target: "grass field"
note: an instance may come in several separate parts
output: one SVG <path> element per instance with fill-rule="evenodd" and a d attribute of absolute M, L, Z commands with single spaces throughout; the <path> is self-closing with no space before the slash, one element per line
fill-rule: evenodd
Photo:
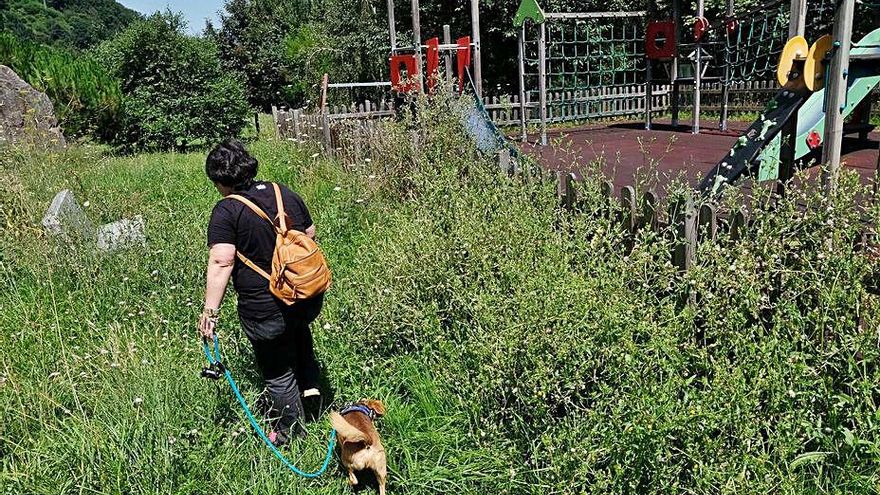
<path fill-rule="evenodd" d="M 289 184 L 307 199 L 336 280 L 314 332 L 319 358 L 338 402 L 366 397 L 383 399 L 389 412 L 379 425 L 389 455 L 390 493 L 873 493 L 880 488 L 880 349 L 880 306 L 862 282 L 874 266 L 842 241 L 860 228 L 860 216 L 851 206 L 857 183 L 847 175 L 839 197 L 803 216 L 795 201 L 822 202 L 806 190 L 772 214 L 759 215 L 752 234 L 733 250 L 702 245 L 694 272 L 681 278 L 668 261 L 668 242 L 650 233 L 630 241 L 601 214 L 598 186 L 587 184 L 582 192 L 586 214 L 568 218 L 557 211 L 552 184 L 527 184 L 498 177 L 439 116 L 426 115 L 419 144 L 408 150 L 388 149 L 387 161 L 344 168 L 295 145 L 262 138 L 250 146 L 261 163 L 261 177 Z M 63 153 L 6 152 L 0 170 L 0 351 L 0 494 L 176 493 L 351 494 L 337 463 L 318 481 L 306 481 L 290 476 L 251 433 L 227 386 L 198 378 L 204 360 L 194 329 L 202 297 L 206 223 L 217 193 L 203 175 L 203 153 L 109 156 L 101 148 L 75 147 Z M 53 194 L 70 187 L 95 223 L 141 214 L 147 223 L 147 247 L 103 255 L 47 238 L 38 223 Z M 262 390 L 230 296 L 224 305 L 220 331 L 227 361 L 251 402 Z M 292 446 L 289 456 L 307 471 L 319 466 L 329 425 L 323 419 L 310 426 L 310 439 Z M 697 290 L 699 306 L 682 308 L 682 295 Z"/>

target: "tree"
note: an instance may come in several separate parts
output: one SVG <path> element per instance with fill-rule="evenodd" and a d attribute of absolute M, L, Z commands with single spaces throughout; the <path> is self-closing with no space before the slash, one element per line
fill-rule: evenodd
<path fill-rule="evenodd" d="M 369 0 L 336 0 L 322 5 L 321 11 L 312 15 L 312 21 L 291 33 L 285 40 L 285 55 L 295 82 L 290 91 L 300 100 L 309 95 L 316 96 L 315 89 L 324 73 L 328 73 L 332 81 L 350 81 L 357 82 L 387 80 L 389 45 L 385 12 L 377 10 Z"/>
<path fill-rule="evenodd" d="M 180 16 L 169 12 L 155 14 L 143 21 L 133 24 L 113 39 L 102 44 L 97 51 L 97 56 L 120 81 L 124 97 L 121 114 L 121 127 L 115 143 L 127 149 L 164 149 L 183 148 L 196 144 L 209 144 L 225 138 L 239 135 L 245 124 L 249 110 L 243 85 L 236 75 L 228 73 L 221 65 L 216 46 L 212 40 L 188 36 L 184 32 L 184 22 Z"/>
<path fill-rule="evenodd" d="M 68 48 L 82 49 L 91 47 L 111 37 L 132 22 L 141 18 L 138 13 L 112 0 L 1 0 L 0 5 L 0 30 L 9 31 L 15 34 L 18 39 Z"/>
<path fill-rule="evenodd" d="M 246 84 L 248 100 L 252 107 L 266 111 L 273 105 L 289 104 L 291 99 L 290 88 L 292 81 L 290 69 L 283 57 L 283 42 L 288 33 L 298 30 L 308 17 L 309 7 L 307 2 L 292 0 L 228 0 L 225 5 L 226 13 L 221 15 L 222 27 L 218 30 L 212 30 L 225 67 L 241 75 Z"/>

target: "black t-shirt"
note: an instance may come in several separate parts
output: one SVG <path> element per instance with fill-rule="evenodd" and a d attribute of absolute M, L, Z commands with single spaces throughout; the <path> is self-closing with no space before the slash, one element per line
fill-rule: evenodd
<path fill-rule="evenodd" d="M 215 244 L 226 243 L 235 245 L 238 251 L 266 272 L 271 274 L 271 263 L 276 241 L 276 234 L 271 225 L 241 202 L 234 199 L 224 198 L 215 205 L 208 225 L 207 242 L 209 247 Z M 268 281 L 236 257 L 232 275 L 234 288 L 238 294 L 238 311 L 241 316 L 252 319 L 261 319 L 278 313 L 287 306 L 270 293 Z M 299 196 L 284 186 L 280 185 L 285 212 L 292 224 L 287 227 L 304 232 L 314 224 L 305 203 Z M 272 184 L 267 182 L 255 182 L 248 188 L 234 192 L 252 201 L 274 220 L 278 212 Z"/>

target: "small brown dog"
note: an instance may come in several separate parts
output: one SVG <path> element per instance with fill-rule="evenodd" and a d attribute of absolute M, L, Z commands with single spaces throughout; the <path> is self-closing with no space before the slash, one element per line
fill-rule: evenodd
<path fill-rule="evenodd" d="M 374 471 L 379 487 L 379 495 L 385 495 L 385 485 L 387 473 L 386 455 L 377 430 L 373 424 L 373 420 L 385 414 L 385 408 L 381 401 L 375 400 L 362 400 L 345 408 L 340 412 L 330 412 L 330 422 L 338 435 L 338 441 L 341 448 L 341 457 L 343 465 L 348 470 L 349 482 L 352 487 L 359 483 L 353 471 L 368 469 Z"/>

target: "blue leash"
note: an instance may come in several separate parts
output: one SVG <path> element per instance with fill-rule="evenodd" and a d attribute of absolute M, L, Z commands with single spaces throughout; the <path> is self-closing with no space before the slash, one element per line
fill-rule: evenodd
<path fill-rule="evenodd" d="M 213 338 L 213 352 L 207 341 L 203 340 L 203 351 L 210 365 L 219 368 L 223 373 L 237 399 L 245 413 L 251 425 L 266 445 L 270 448 L 277 458 L 283 462 L 289 470 L 298 475 L 305 478 L 317 478 L 326 472 L 333 453 L 336 439 L 336 431 L 332 429 L 326 453 L 321 469 L 312 473 L 307 473 L 302 471 L 293 465 L 273 444 L 259 424 L 249 408 L 236 383 L 233 379 L 229 370 L 222 363 L 216 331 Z"/>

